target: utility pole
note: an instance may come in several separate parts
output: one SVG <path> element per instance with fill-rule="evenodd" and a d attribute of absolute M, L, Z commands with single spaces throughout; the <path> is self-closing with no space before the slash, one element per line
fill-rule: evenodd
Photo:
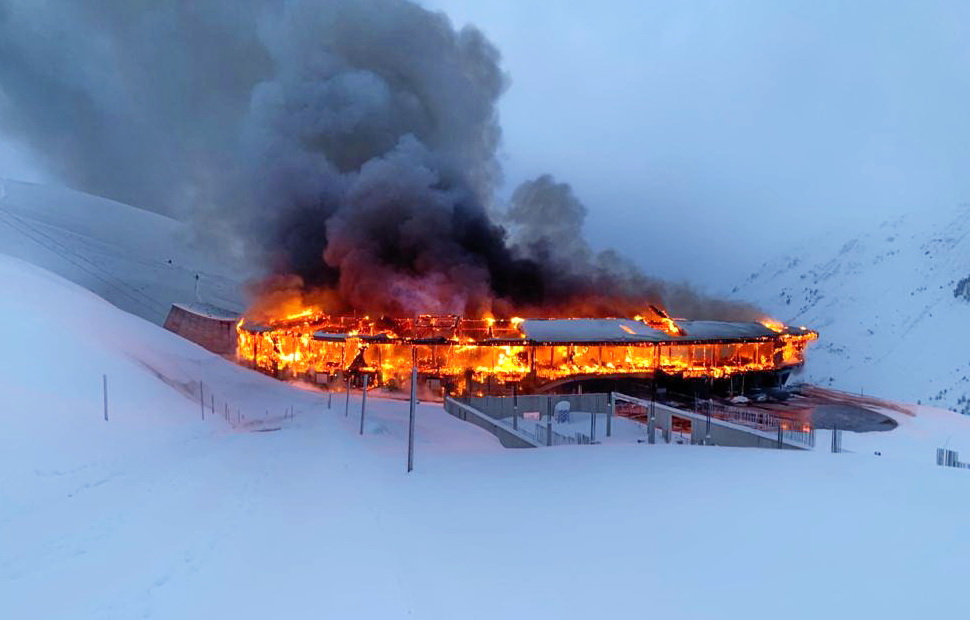
<path fill-rule="evenodd" d="M 610 391 L 609 395 L 609 399 L 607 412 L 606 429 L 606 437 L 611 437 L 612 433 L 612 418 L 614 413 L 615 403 L 615 392 Z"/>
<path fill-rule="evenodd" d="M 413 470 L 414 448 L 414 440 L 415 420 L 417 395 L 416 397 L 418 371 L 416 359 L 416 349 L 412 348 L 412 359 L 411 390 L 409 416 L 408 445 L 408 451 L 407 472 L 409 473 Z"/>
<path fill-rule="evenodd" d="M 706 424 L 706 428 L 705 445 L 711 445 L 711 421 L 713 400 L 708 399 L 707 406 Z"/>
<path fill-rule="evenodd" d="M 108 406 L 107 376 L 105 373 L 103 376 L 103 407 L 104 421 L 109 421 Z"/>
<path fill-rule="evenodd" d="M 648 415 L 648 424 L 649 434 L 648 441 L 651 445 L 656 443 L 655 433 L 656 423 L 656 402 L 657 392 L 656 377 L 654 377 L 651 388 L 651 397 Z M 662 429 L 662 437 L 666 437 L 666 431 Z M 668 418 L 668 427 L 670 426 L 671 422 Z"/>
<path fill-rule="evenodd" d="M 512 388 L 513 404 L 513 429 L 518 431 L 518 401 L 517 386 L 513 384 Z"/>
<path fill-rule="evenodd" d="M 346 395 L 345 406 L 345 417 L 349 417 L 349 410 L 350 388 L 350 378 L 348 375 L 345 379 L 345 391 Z"/>
<path fill-rule="evenodd" d="M 648 418 L 647 426 L 648 444 L 655 444 L 656 442 L 655 434 L 656 426 L 654 410 L 654 404 L 652 400 L 647 414 Z"/>
<path fill-rule="evenodd" d="M 361 407 L 360 424 L 359 435 L 363 436 L 364 430 L 366 407 L 369 378 L 369 374 L 364 374 L 363 385 L 363 390 Z"/>

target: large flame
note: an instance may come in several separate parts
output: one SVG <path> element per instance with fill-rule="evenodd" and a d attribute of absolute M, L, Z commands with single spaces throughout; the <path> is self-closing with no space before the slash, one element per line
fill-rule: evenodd
<path fill-rule="evenodd" d="M 528 339 L 522 318 L 501 319 L 492 317 L 469 319 L 454 315 L 407 318 L 329 315 L 313 307 L 296 308 L 285 303 L 274 317 L 263 308 L 259 322 L 244 318 L 237 326 L 239 360 L 274 375 L 334 378 L 349 373 L 369 373 L 382 385 L 405 385 L 413 361 L 424 378 L 437 380 L 439 387 L 457 392 L 477 391 L 483 385 L 517 384 L 530 387 L 569 377 L 580 377 L 669 374 L 687 378 L 723 378 L 742 373 L 779 370 L 803 364 L 805 346 L 818 335 L 806 329 L 791 329 L 778 322 L 763 322 L 771 331 L 771 335 L 715 341 L 691 340 L 690 334 L 659 308 L 651 307 L 633 319 L 666 335 L 656 342 L 606 342 L 601 344 L 537 343 Z M 618 331 L 633 335 L 638 331 L 618 321 Z"/>

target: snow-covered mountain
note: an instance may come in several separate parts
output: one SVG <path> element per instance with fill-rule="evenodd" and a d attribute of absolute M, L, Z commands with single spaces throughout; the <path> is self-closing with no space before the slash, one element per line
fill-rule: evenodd
<path fill-rule="evenodd" d="M 239 268 L 228 265 L 226 259 L 212 257 L 196 242 L 185 223 L 131 206 L 60 187 L 26 183 L 0 179 L 0 252 L 23 259 L 49 270 L 96 293 L 122 309 L 157 323 L 163 320 L 172 302 L 199 300 L 232 309 L 241 308 L 240 282 L 245 278 Z"/>
<path fill-rule="evenodd" d="M 929 403 L 970 415 L 970 204 L 955 209 L 920 212 L 892 220 L 859 234 L 834 234 L 792 251 L 790 255 L 766 263 L 732 291 L 733 296 L 755 302 L 785 322 L 813 327 L 820 332 L 820 340 L 809 351 L 805 377 L 811 382 L 856 392 L 862 391 L 900 400 Z"/>

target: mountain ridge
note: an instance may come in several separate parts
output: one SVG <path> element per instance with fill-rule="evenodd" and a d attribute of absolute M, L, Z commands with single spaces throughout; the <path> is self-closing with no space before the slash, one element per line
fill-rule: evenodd
<path fill-rule="evenodd" d="M 961 203 L 960 207 L 907 214 L 851 236 L 830 235 L 765 263 L 731 291 L 731 296 L 759 304 L 778 318 L 793 324 L 806 325 L 821 332 L 820 340 L 810 349 L 803 377 L 809 381 L 850 391 L 869 391 L 887 397 L 919 403 L 929 403 L 970 415 L 970 348 L 962 331 L 970 316 L 970 205 Z"/>

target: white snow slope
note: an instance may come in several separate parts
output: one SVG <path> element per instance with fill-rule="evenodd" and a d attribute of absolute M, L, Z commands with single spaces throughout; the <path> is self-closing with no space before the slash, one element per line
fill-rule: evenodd
<path fill-rule="evenodd" d="M 359 397 L 345 418 L 341 394 L 329 410 L 324 395 L 283 384 L 233 365 L 34 266 L 0 256 L 0 343 L 0 613 L 0 618 L 89 619 L 120 618 L 561 618 L 880 618 L 955 617 L 965 606 L 963 585 L 970 545 L 965 529 L 970 507 L 970 471 L 933 466 L 935 446 L 970 449 L 970 419 L 924 406 L 915 417 L 895 414 L 901 426 L 891 433 L 845 436 L 849 454 L 673 446 L 580 446 L 527 450 L 503 450 L 494 438 L 430 405 L 420 406 L 416 471 L 404 473 L 406 403 L 371 398 L 364 437 L 357 436 Z M 209 411 L 204 422 L 194 393 L 200 380 L 215 394 L 217 415 L 228 400 L 246 419 L 234 425 Z M 101 374 L 109 378 L 109 422 L 102 420 Z"/>
<path fill-rule="evenodd" d="M 732 292 L 735 297 L 752 301 L 788 323 L 810 326 L 820 331 L 820 340 L 809 348 L 806 378 L 811 382 L 911 402 L 930 403 L 964 413 L 970 412 L 970 204 L 954 210 L 934 209 L 887 222 L 873 230 L 853 236 L 835 234 L 794 250 L 792 255 L 765 264 Z"/>
<path fill-rule="evenodd" d="M 0 252 L 17 257 L 50 270 L 96 293 L 123 309 L 157 323 L 163 322 L 172 302 L 194 302 L 198 290 L 199 300 L 234 310 L 241 309 L 240 285 L 245 274 L 229 265 L 224 257 L 215 259 L 208 255 L 184 223 L 127 205 L 64 188 L 0 179 Z"/>

